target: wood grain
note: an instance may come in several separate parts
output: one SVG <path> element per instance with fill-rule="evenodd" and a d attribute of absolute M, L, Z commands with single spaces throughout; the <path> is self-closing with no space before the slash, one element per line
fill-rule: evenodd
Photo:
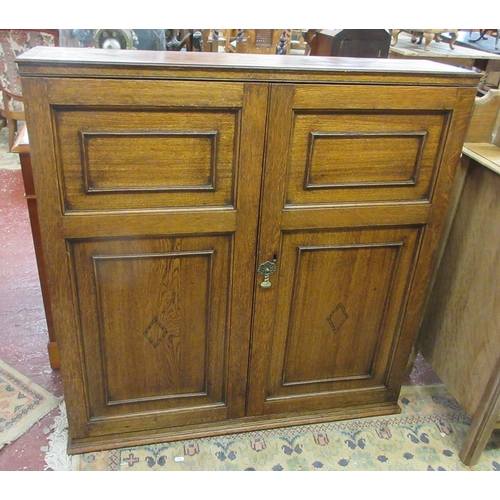
<path fill-rule="evenodd" d="M 450 118 L 445 106 L 452 110 L 456 98 L 451 91 L 443 100 L 444 92 L 434 94 L 423 88 L 408 89 L 399 87 L 383 88 L 369 88 L 360 93 L 357 89 L 340 86 L 324 89 L 312 85 L 308 93 L 307 104 L 303 86 L 297 86 L 292 106 L 294 121 L 292 136 L 290 170 L 286 204 L 300 204 L 372 201 L 426 200 L 432 194 L 437 153 Z M 380 89 L 380 97 L 374 97 Z"/>
<path fill-rule="evenodd" d="M 500 308 L 497 278 L 493 270 L 500 266 L 500 254 L 494 240 L 500 221 L 498 210 L 491 210 L 500 196 L 500 186 L 498 175 L 473 162 L 469 168 L 461 199 L 447 243 L 422 325 L 422 352 L 429 360 L 436 372 L 467 412 L 473 416 L 477 410 L 490 376 L 500 354 L 500 327 L 499 316 L 495 312 Z M 449 358 L 456 360 L 453 364 L 448 363 Z M 458 363 L 461 370 L 455 371 Z"/>
<path fill-rule="evenodd" d="M 467 143 L 493 143 L 498 129 L 498 116 L 500 93 L 500 89 L 491 89 L 484 97 L 475 99 L 474 110 L 469 123 L 467 134 L 465 141 Z"/>
<path fill-rule="evenodd" d="M 478 76 L 471 71 L 426 60 L 398 60 L 371 58 L 312 57 L 300 56 L 293 57 L 261 54 L 224 54 L 203 52 L 141 51 L 113 51 L 102 49 L 55 48 L 46 47 L 32 49 L 18 57 L 21 76 L 40 76 L 61 75 L 61 64 L 66 75 L 76 77 L 87 77 L 140 78 L 144 79 L 157 78 L 177 80 L 271 81 L 347 83 L 387 83 L 414 84 L 416 74 L 420 85 L 477 86 Z"/>
<path fill-rule="evenodd" d="M 494 144 L 498 137 L 498 94 L 495 90 L 482 98 L 476 97 L 458 174 L 453 188 L 451 206 L 445 221 L 445 227 L 428 293 L 426 310 L 417 345 L 438 375 L 472 418 L 472 423 L 463 442 L 459 456 L 466 465 L 476 465 L 494 429 L 498 425 L 500 384 L 499 380 L 500 352 L 498 333 L 498 288 L 493 270 L 498 264 L 498 249 L 494 238 L 500 221 L 496 208 L 499 193 L 498 147 Z"/>
<path fill-rule="evenodd" d="M 464 144 L 464 152 L 469 157 L 475 160 L 480 164 L 485 166 L 494 172 L 500 175 L 500 147 L 494 144 L 488 143 L 470 143 L 468 142 Z"/>
<path fill-rule="evenodd" d="M 266 55 L 137 53 L 38 49 L 20 58 L 36 189 L 40 194 L 40 221 L 69 418 L 71 453 L 113 445 L 204 435 L 399 411 L 397 401 L 408 358 L 413 347 L 478 78 L 469 71 L 429 63 L 331 58 L 286 58 Z M 271 288 L 261 289 L 258 264 L 274 260 L 278 271 L 270 277 Z"/>

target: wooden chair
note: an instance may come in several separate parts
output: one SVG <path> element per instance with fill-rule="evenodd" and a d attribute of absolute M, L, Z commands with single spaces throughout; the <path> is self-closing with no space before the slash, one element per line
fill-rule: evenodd
<path fill-rule="evenodd" d="M 18 122 L 22 122 L 25 119 L 21 85 L 17 64 L 15 58 L 32 47 L 43 45 L 59 45 L 59 30 L 43 29 L 36 30 L 32 29 L 7 30 L 1 29 L 0 35 L 0 116 L 4 118 L 7 124 L 9 135 L 9 150 L 12 149 L 18 129 Z"/>
<path fill-rule="evenodd" d="M 278 54 L 289 54 L 290 44 L 291 29 L 249 29 L 247 30 L 239 30 L 236 46 L 236 52 L 241 53 Z"/>
<path fill-rule="evenodd" d="M 305 55 L 307 51 L 308 46 L 304 37 L 307 30 L 301 29 L 291 29 L 290 39 L 289 44 L 290 50 L 289 48 L 289 53 L 292 54 Z"/>
<path fill-rule="evenodd" d="M 203 34 L 201 29 L 165 29 L 166 39 L 166 50 L 179 51 L 183 50 L 192 51 L 203 51 Z"/>
<path fill-rule="evenodd" d="M 203 51 L 210 52 L 243 53 L 274 54 L 290 54 L 291 48 L 297 53 L 305 53 L 306 44 L 302 34 L 302 30 L 282 29 L 206 29 L 201 31 L 203 43 Z"/>
<path fill-rule="evenodd" d="M 222 29 L 201 29 L 202 48 L 202 51 L 207 52 L 234 52 L 235 50 L 234 42 L 236 39 L 238 30 Z M 230 45 L 233 40 L 233 46 Z"/>
<path fill-rule="evenodd" d="M 209 32 L 208 37 L 208 44 L 204 47 L 204 51 L 218 52 L 233 53 L 237 52 L 237 44 L 243 41 L 243 34 L 245 30 L 241 29 L 212 29 L 207 31 Z"/>

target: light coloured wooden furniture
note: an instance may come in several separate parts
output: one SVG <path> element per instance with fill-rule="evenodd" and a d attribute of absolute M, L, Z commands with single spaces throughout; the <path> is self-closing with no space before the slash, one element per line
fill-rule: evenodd
<path fill-rule="evenodd" d="M 420 321 L 432 266 L 478 81 L 474 72 L 423 61 L 189 52 L 114 51 L 46 48 L 31 51 L 20 58 L 39 215 L 45 257 L 69 423 L 69 453 L 113 447 L 400 412 L 397 401 Z"/>
<path fill-rule="evenodd" d="M 11 151 L 19 155 L 28 210 L 33 239 L 38 272 L 39 276 L 49 339 L 48 346 L 49 361 L 52 369 L 60 369 L 60 362 L 54 329 L 50 302 L 50 298 L 41 239 L 36 197 L 34 185 L 30 153 L 29 150 L 29 138 L 26 125 L 24 122 L 16 137 Z"/>
<path fill-rule="evenodd" d="M 499 281 L 500 255 L 500 91 L 494 90 L 484 97 L 476 99 L 474 111 L 464 146 L 461 167 L 454 187 L 452 207 L 438 261 L 439 265 L 433 279 L 433 285 L 419 337 L 418 347 L 442 381 L 473 420 L 460 452 L 460 458 L 467 466 L 477 463 L 500 417 L 500 285 Z"/>

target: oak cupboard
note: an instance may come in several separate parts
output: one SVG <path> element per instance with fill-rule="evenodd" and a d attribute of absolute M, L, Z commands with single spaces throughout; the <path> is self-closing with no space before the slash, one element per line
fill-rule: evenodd
<path fill-rule="evenodd" d="M 479 77 L 466 70 L 427 62 L 288 56 L 37 48 L 19 57 L 44 251 L 69 422 L 69 453 L 263 428 L 400 412 L 397 400 L 420 320 L 428 282 Z"/>

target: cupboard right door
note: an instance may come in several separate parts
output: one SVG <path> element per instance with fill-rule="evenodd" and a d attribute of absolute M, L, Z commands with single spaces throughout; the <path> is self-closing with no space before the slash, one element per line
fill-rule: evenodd
<path fill-rule="evenodd" d="M 447 143 L 447 134 L 456 125 L 453 113 L 459 93 L 456 89 L 373 85 L 308 85 L 274 84 L 271 90 L 266 158 L 258 249 L 259 263 L 271 262 L 277 269 L 267 277 L 256 275 L 266 286 L 256 286 L 247 414 L 251 415 L 324 412 L 332 409 L 396 405 L 402 380 L 417 328 L 444 203 L 439 193 L 445 185 L 440 173 L 443 162 L 450 168 L 453 153 Z"/>

